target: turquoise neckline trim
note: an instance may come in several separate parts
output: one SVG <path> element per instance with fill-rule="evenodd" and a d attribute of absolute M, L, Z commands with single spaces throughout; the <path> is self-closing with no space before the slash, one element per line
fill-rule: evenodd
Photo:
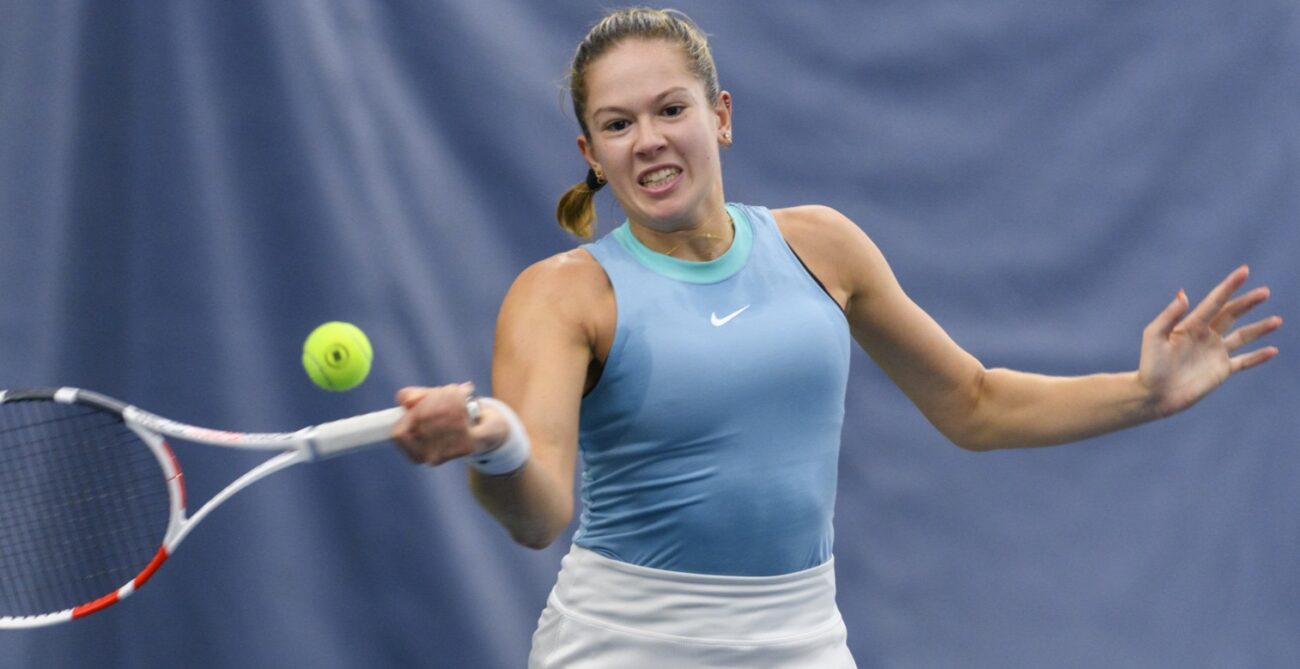
<path fill-rule="evenodd" d="M 611 233 L 626 251 L 643 266 L 666 277 L 690 283 L 705 284 L 721 282 L 737 273 L 746 263 L 752 250 L 753 234 L 751 223 L 745 214 L 735 205 L 728 203 L 726 207 L 734 226 L 734 237 L 731 246 L 720 257 L 707 261 L 690 261 L 672 257 L 649 249 L 631 233 L 630 224 L 626 221 Z"/>

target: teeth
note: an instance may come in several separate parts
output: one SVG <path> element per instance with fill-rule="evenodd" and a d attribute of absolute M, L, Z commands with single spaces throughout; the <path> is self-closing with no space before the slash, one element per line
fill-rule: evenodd
<path fill-rule="evenodd" d="M 643 177 L 640 182 L 642 185 L 652 187 L 660 185 L 675 176 L 681 172 L 680 168 L 671 167 L 667 167 L 651 173 Z"/>

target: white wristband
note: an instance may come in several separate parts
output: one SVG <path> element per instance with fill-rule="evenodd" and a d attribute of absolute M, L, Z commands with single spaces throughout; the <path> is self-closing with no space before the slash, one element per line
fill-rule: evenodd
<path fill-rule="evenodd" d="M 489 451 L 473 454 L 467 459 L 470 465 L 485 475 L 500 476 L 512 473 L 522 468 L 529 458 L 531 449 L 529 438 L 518 416 L 507 404 L 491 397 L 476 398 L 478 403 L 488 406 L 500 413 L 507 422 L 509 429 L 506 439 L 500 446 Z"/>

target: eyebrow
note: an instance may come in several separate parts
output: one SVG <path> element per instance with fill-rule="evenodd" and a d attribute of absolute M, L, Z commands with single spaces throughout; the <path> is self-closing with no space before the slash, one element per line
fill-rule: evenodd
<path fill-rule="evenodd" d="M 679 93 L 685 92 L 689 93 L 689 88 L 678 86 L 669 89 L 661 93 L 654 98 L 653 102 L 657 103 L 666 98 Z M 604 112 L 624 113 L 627 111 L 620 107 L 607 105 L 591 112 L 593 118 Z"/>

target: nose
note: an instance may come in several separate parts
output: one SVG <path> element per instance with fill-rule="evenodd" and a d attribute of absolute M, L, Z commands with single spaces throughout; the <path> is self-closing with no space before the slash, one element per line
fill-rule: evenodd
<path fill-rule="evenodd" d="M 637 133 L 634 149 L 638 157 L 647 158 L 655 156 L 665 147 L 666 141 L 663 133 L 653 120 L 647 120 L 635 125 Z"/>

